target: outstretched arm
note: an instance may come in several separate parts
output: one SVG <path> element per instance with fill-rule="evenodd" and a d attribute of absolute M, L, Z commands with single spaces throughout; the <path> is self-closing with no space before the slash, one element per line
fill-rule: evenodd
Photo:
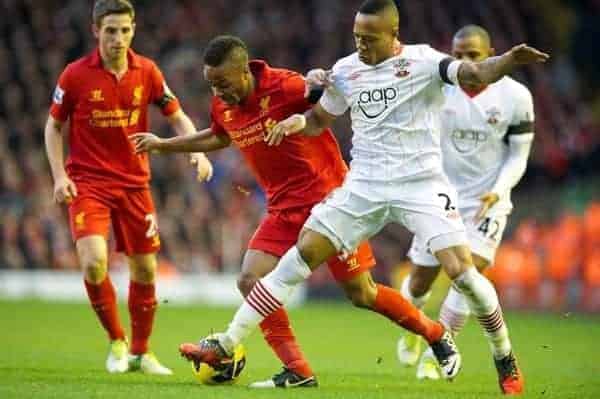
<path fill-rule="evenodd" d="M 168 118 L 169 123 L 178 136 L 183 136 L 196 133 L 195 126 L 191 120 L 183 110 L 179 109 L 171 115 Z M 194 152 L 190 154 L 190 163 L 196 167 L 197 177 L 197 181 L 208 181 L 212 178 L 213 172 L 213 168 L 210 161 L 203 152 Z"/>
<path fill-rule="evenodd" d="M 537 63 L 543 63 L 549 59 L 549 55 L 527 45 L 522 44 L 512 48 L 512 49 L 499 56 L 492 57 L 480 62 L 470 62 L 466 61 L 462 62 L 458 71 L 458 79 L 460 84 L 475 86 L 490 84 L 498 80 L 512 71 L 516 66 Z"/>
<path fill-rule="evenodd" d="M 136 153 L 156 151 L 166 153 L 197 152 L 208 152 L 218 150 L 226 147 L 230 145 L 231 141 L 227 135 L 215 135 L 210 128 L 195 133 L 186 135 L 169 138 L 160 138 L 153 134 L 149 133 L 139 133 L 131 135 L 130 138 L 134 143 Z"/>
<path fill-rule="evenodd" d="M 295 114 L 276 124 L 265 136 L 265 140 L 268 145 L 279 145 L 286 136 L 301 133 L 307 136 L 316 136 L 321 134 L 324 130 L 332 125 L 337 116 L 329 113 L 319 103 L 307 111 L 303 114 Z"/>

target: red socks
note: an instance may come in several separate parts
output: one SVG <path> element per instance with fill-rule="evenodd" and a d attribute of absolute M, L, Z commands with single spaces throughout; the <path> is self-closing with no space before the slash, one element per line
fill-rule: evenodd
<path fill-rule="evenodd" d="M 125 333 L 120 323 L 117 306 L 115 289 L 108 275 L 100 284 L 96 285 L 84 280 L 88 296 L 92 306 L 98 317 L 103 327 L 107 332 L 111 340 L 124 339 Z"/>
<path fill-rule="evenodd" d="M 129 291 L 129 299 L 128 304 L 130 315 L 132 332 L 132 336 L 130 352 L 133 354 L 145 354 L 148 350 L 148 340 L 152 330 L 154 316 L 157 304 L 155 297 L 155 288 L 154 284 L 142 284 L 130 280 Z M 98 317 L 102 325 L 109 335 L 110 340 L 125 339 L 125 333 L 120 323 L 118 312 L 115 289 L 108 275 L 104 281 L 97 285 L 90 283 L 84 279 L 86 289 L 92 306 Z"/>
<path fill-rule="evenodd" d="M 291 329 L 290 323 L 286 312 L 282 307 L 276 311 L 272 313 L 260 323 L 264 338 L 280 360 L 284 363 L 285 367 L 304 377 L 309 377 L 314 375 L 299 346 Z"/>
<path fill-rule="evenodd" d="M 130 314 L 132 333 L 132 337 L 130 350 L 131 354 L 137 355 L 146 353 L 148 350 L 148 341 L 152 330 L 154 317 L 157 304 L 155 297 L 155 286 L 153 283 L 149 284 L 144 284 L 133 281 L 130 281 L 128 306 Z"/>
<path fill-rule="evenodd" d="M 378 291 L 373 310 L 383 315 L 404 328 L 421 336 L 430 344 L 438 341 L 443 334 L 444 330 L 441 324 L 430 319 L 417 308 L 409 301 L 404 298 L 399 292 L 386 286 L 377 284 Z"/>

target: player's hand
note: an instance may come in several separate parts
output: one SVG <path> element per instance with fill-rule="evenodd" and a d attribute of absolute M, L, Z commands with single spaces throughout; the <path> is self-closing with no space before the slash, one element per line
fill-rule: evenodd
<path fill-rule="evenodd" d="M 129 139 L 134 143 L 135 149 L 136 154 L 147 152 L 156 152 L 160 151 L 160 145 L 162 142 L 164 140 L 151 133 L 136 133 L 129 136 Z"/>
<path fill-rule="evenodd" d="M 538 63 L 544 63 L 550 58 L 549 54 L 542 52 L 532 47 L 530 47 L 525 44 L 521 44 L 512 48 L 508 53 L 512 60 L 515 65 L 529 64 Z"/>
<path fill-rule="evenodd" d="M 54 191 L 53 195 L 54 197 L 54 201 L 60 204 L 64 203 L 69 204 L 77 195 L 77 189 L 74 183 L 69 177 L 65 175 L 65 176 L 56 180 L 54 186 Z"/>
<path fill-rule="evenodd" d="M 304 129 L 306 125 L 306 117 L 302 114 L 295 114 L 278 123 L 269 131 L 267 133 L 264 140 L 270 146 L 275 145 L 279 145 L 286 136 L 289 136 L 297 133 Z"/>
<path fill-rule="evenodd" d="M 196 166 L 197 175 L 197 179 L 199 182 L 210 181 L 213 175 L 213 168 L 212 164 L 205 154 L 201 152 L 196 153 L 190 153 L 190 163 Z"/>
<path fill-rule="evenodd" d="M 481 220 L 492 206 L 498 202 L 499 198 L 498 194 L 491 192 L 487 192 L 479 198 L 482 203 L 480 208 L 475 217 L 475 221 Z"/>
<path fill-rule="evenodd" d="M 313 69 L 308 72 L 305 77 L 306 83 L 306 95 L 314 88 L 326 88 L 332 84 L 331 77 L 331 70 L 325 70 L 319 68 Z"/>

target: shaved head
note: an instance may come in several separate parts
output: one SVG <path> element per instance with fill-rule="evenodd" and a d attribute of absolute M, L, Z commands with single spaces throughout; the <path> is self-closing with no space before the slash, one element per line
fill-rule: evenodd
<path fill-rule="evenodd" d="M 363 63 L 370 65 L 375 65 L 393 56 L 397 42 L 398 31 L 399 27 L 399 14 L 394 0 L 366 0 L 359 9 L 356 15 L 353 31 L 357 50 L 359 58 Z"/>
<path fill-rule="evenodd" d="M 234 36 L 224 35 L 223 36 L 219 36 L 210 41 L 204 53 L 204 63 L 209 66 L 216 67 L 220 66 L 225 63 L 228 63 L 238 65 L 246 65 L 248 62 L 248 49 L 245 43 L 239 38 Z"/>
<path fill-rule="evenodd" d="M 455 33 L 452 45 L 452 53 L 453 57 L 459 60 L 474 62 L 481 62 L 495 54 L 495 49 L 491 47 L 491 42 L 489 34 L 483 27 L 476 25 L 468 25 L 463 27 Z M 480 90 L 482 86 L 472 86 L 474 87 L 463 86 L 463 88 L 474 90 Z"/>
<path fill-rule="evenodd" d="M 489 34 L 484 28 L 478 25 L 467 25 L 462 28 L 456 32 L 453 39 L 464 39 L 474 37 L 478 37 L 480 40 L 483 46 L 491 47 L 491 42 Z"/>
<path fill-rule="evenodd" d="M 391 28 L 396 30 L 397 33 L 399 25 L 399 13 L 395 1 L 391 0 L 367 0 L 363 2 L 358 11 L 358 13 L 368 15 L 377 15 L 384 18 Z"/>
<path fill-rule="evenodd" d="M 236 105 L 242 102 L 254 89 L 254 78 L 250 70 L 248 49 L 245 43 L 239 38 L 234 36 L 225 35 L 219 36 L 209 42 L 204 53 L 204 76 L 209 84 L 214 95 L 230 105 Z"/>

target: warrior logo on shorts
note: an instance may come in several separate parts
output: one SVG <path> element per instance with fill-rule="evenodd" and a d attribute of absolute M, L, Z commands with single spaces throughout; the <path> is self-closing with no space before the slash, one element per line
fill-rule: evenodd
<path fill-rule="evenodd" d="M 85 226 L 85 212 L 82 211 L 82 212 L 77 213 L 75 216 L 75 229 L 78 230 L 82 230 Z"/>

